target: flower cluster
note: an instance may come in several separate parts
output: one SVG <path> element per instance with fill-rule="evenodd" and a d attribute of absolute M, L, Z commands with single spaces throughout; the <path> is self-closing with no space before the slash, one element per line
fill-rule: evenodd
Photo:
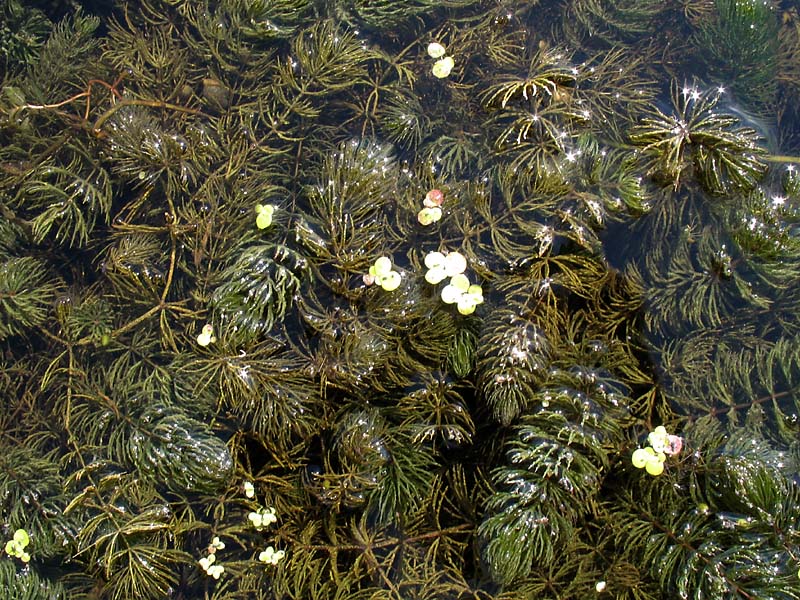
<path fill-rule="evenodd" d="M 451 281 L 441 290 L 441 300 L 447 304 L 456 304 L 459 313 L 466 315 L 472 314 L 478 305 L 484 302 L 481 285 L 470 284 L 468 277 L 464 274 L 467 264 L 465 257 L 456 251 L 445 254 L 435 251 L 427 254 L 424 261 L 428 270 L 425 276 L 427 282 L 435 285 L 449 277 Z"/>
<path fill-rule="evenodd" d="M 25 549 L 29 544 L 30 540 L 28 533 L 23 529 L 18 529 L 13 533 L 13 538 L 6 543 L 5 550 L 8 555 L 15 557 L 26 563 L 30 562 L 31 556 Z"/>
<path fill-rule="evenodd" d="M 444 78 L 448 77 L 455 64 L 454 59 L 450 56 L 446 56 L 446 50 L 444 46 L 437 42 L 431 42 L 427 48 L 428 55 L 432 58 L 437 59 L 432 68 L 433 75 L 438 78 Z"/>
<path fill-rule="evenodd" d="M 262 508 L 257 511 L 250 512 L 248 515 L 249 520 L 258 531 L 278 521 L 277 518 L 275 509 L 271 507 L 267 508 Z"/>
<path fill-rule="evenodd" d="M 401 276 L 399 272 L 393 270 L 393 266 L 390 258 L 385 256 L 380 256 L 369 269 L 368 273 L 363 276 L 364 283 L 369 286 L 376 284 L 386 291 L 392 291 L 398 288 L 401 282 Z"/>
<path fill-rule="evenodd" d="M 648 440 L 649 446 L 635 450 L 632 456 L 632 463 L 637 468 L 644 468 L 650 475 L 657 476 L 663 473 L 665 460 L 667 456 L 675 456 L 681 451 L 683 442 L 679 436 L 667 433 L 666 429 L 662 426 L 657 426 L 648 436 Z"/>
<path fill-rule="evenodd" d="M 210 323 L 203 326 L 200 334 L 196 338 L 199 345 L 204 347 L 216 341 L 216 337 L 214 335 L 213 327 Z"/>
<path fill-rule="evenodd" d="M 224 571 L 224 567 L 220 564 L 216 564 L 216 552 L 225 548 L 225 544 L 221 541 L 219 537 L 215 536 L 207 548 L 207 556 L 197 561 L 206 573 L 206 574 L 218 580 Z"/>
<path fill-rule="evenodd" d="M 257 530 L 261 530 L 278 521 L 275 508 L 271 507 L 263 507 L 255 511 L 251 511 L 248 515 L 248 519 Z M 284 550 L 277 550 L 271 545 L 259 553 L 258 560 L 269 565 L 276 565 L 285 557 L 286 553 Z M 252 482 L 246 481 L 243 486 L 246 497 L 251 499 L 255 497 L 255 489 Z"/>
<path fill-rule="evenodd" d="M 419 212 L 417 216 L 418 220 L 424 227 L 440 220 L 443 214 L 441 207 L 444 199 L 442 191 L 437 189 L 432 189 L 427 193 L 423 203 L 423 207 Z"/>
<path fill-rule="evenodd" d="M 269 545 L 264 551 L 260 552 L 258 557 L 259 561 L 272 565 L 277 565 L 285 556 L 285 550 L 275 550 L 274 546 Z"/>
<path fill-rule="evenodd" d="M 256 214 L 256 224 L 258 229 L 267 229 L 272 223 L 274 213 L 276 209 L 275 205 L 267 204 L 268 205 L 257 204 L 255 208 Z"/>

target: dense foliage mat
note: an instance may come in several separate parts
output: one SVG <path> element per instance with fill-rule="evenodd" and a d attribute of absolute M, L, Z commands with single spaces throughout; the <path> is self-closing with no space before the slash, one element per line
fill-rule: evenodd
<path fill-rule="evenodd" d="M 744 0 L 524 0 L 152 0 L 107 2 L 0 0 L 0 535 L 0 588 L 9 599 L 583 600 L 588 599 L 800 599 L 800 186 L 799 165 L 800 18 L 791 2 Z"/>

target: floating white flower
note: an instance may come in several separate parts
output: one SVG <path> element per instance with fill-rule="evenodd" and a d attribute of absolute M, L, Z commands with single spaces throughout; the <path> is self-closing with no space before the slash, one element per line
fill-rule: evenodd
<path fill-rule="evenodd" d="M 475 310 L 478 304 L 483 303 L 482 287 L 478 285 L 470 284 L 469 279 L 464 274 L 457 274 L 451 278 L 449 284 L 442 289 L 441 294 L 442 301 L 448 304 L 456 304 L 460 314 L 467 315 L 472 314 Z"/>
<path fill-rule="evenodd" d="M 377 284 L 386 291 L 392 291 L 398 288 L 402 280 L 399 272 L 393 270 L 391 259 L 384 255 L 376 260 L 374 264 L 369 268 L 369 272 L 363 278 L 366 285 Z"/>
<path fill-rule="evenodd" d="M 440 252 L 430 252 L 425 257 L 424 262 L 428 270 L 425 276 L 426 282 L 436 285 L 448 277 L 453 277 L 465 272 L 467 265 L 466 258 L 458 252 L 451 252 L 446 255 Z"/>
<path fill-rule="evenodd" d="M 249 481 L 245 481 L 243 485 L 244 489 L 245 496 L 248 498 L 254 498 L 255 494 L 255 489 L 253 483 Z"/>
<path fill-rule="evenodd" d="M 432 207 L 426 207 L 420 210 L 417 216 L 419 223 L 426 226 L 438 221 L 442 218 L 443 213 L 441 208 L 437 206 Z"/>
<path fill-rule="evenodd" d="M 267 564 L 276 565 L 285 557 L 285 550 L 277 550 L 272 546 L 268 546 L 265 550 L 260 553 L 258 559 L 258 560 Z"/>
<path fill-rule="evenodd" d="M 209 544 L 208 551 L 211 556 L 218 550 L 221 550 L 225 548 L 225 543 L 221 541 L 219 537 L 215 536 L 212 540 L 213 541 Z"/>
<path fill-rule="evenodd" d="M 663 473 L 664 469 L 664 465 L 667 456 L 675 456 L 681 452 L 683 441 L 679 436 L 673 434 L 669 434 L 664 426 L 657 426 L 648 436 L 648 446 L 644 448 L 639 448 L 634 451 L 631 458 L 632 464 L 637 468 L 644 468 L 651 476 L 657 476 Z"/>
<path fill-rule="evenodd" d="M 430 57 L 435 59 L 439 59 L 445 55 L 446 51 L 445 47 L 441 44 L 437 42 L 430 42 L 427 47 L 427 52 Z"/>
<path fill-rule="evenodd" d="M 206 570 L 206 573 L 211 576 L 215 579 L 219 579 L 221 575 L 224 571 L 224 566 L 216 564 L 218 565 L 213 565 Z"/>
<path fill-rule="evenodd" d="M 251 512 L 248 514 L 248 518 L 256 529 L 261 529 L 277 522 L 277 518 L 275 509 L 271 507 L 267 508 L 263 508 L 256 512 Z"/>
<path fill-rule="evenodd" d="M 30 538 L 26 530 L 22 529 L 17 529 L 14 533 L 12 539 L 8 541 L 5 546 L 5 551 L 9 556 L 13 556 L 21 560 L 22 562 L 27 563 L 30 561 L 30 554 L 24 549 L 30 544 Z"/>
<path fill-rule="evenodd" d="M 440 78 L 447 78 L 454 67 L 454 60 L 451 56 L 447 56 L 439 59 L 435 62 L 432 68 L 432 72 L 435 77 Z"/>
<path fill-rule="evenodd" d="M 199 345 L 204 347 L 216 341 L 213 331 L 213 326 L 209 324 L 204 325 L 200 334 L 196 338 Z"/>
<path fill-rule="evenodd" d="M 256 224 L 259 229 L 267 229 L 272 223 L 274 213 L 276 209 L 275 205 L 267 204 L 268 205 L 257 204 L 255 208 L 256 212 Z"/>

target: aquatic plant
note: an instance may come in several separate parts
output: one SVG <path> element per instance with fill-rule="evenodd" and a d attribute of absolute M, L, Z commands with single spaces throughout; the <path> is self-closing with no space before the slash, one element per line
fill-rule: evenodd
<path fill-rule="evenodd" d="M 779 40 L 778 32 L 780 27 L 778 5 L 770 0 L 715 0 L 713 11 L 697 22 L 694 42 L 703 50 L 698 54 L 705 64 L 710 77 L 724 85 L 729 86 L 739 99 L 755 110 L 768 111 L 774 106 L 778 85 L 777 79 Z"/>
<path fill-rule="evenodd" d="M 392 599 L 775 598 L 800 599 L 799 421 L 800 197 L 791 58 L 800 54 L 790 9 L 781 21 L 770 3 L 745 13 L 725 2 L 391 0 L 346 2 L 145 0 L 70 13 L 46 31 L 7 1 L 28 37 L 0 30 L 3 70 L 0 115 L 0 516 L 4 530 L 0 586 L 15 598 Z M 780 27 L 780 47 L 760 80 L 769 99 L 746 97 L 749 73 L 735 65 L 745 39 L 765 42 Z M 695 71 L 691 65 L 716 35 L 726 42 Z M 446 55 L 455 63 L 445 78 L 431 71 Z M 756 26 L 751 38 L 734 36 L 744 21 Z M 758 107 L 760 126 L 738 107 Z"/>

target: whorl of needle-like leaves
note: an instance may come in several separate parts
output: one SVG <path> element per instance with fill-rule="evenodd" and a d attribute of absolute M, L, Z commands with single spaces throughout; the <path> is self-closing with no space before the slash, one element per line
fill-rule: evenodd
<path fill-rule="evenodd" d="M 569 123 L 575 117 L 567 106 L 576 80 L 576 73 L 570 61 L 571 56 L 565 49 L 556 47 L 536 50 L 529 59 L 524 72 L 502 73 L 494 78 L 494 82 L 481 93 L 481 100 L 486 110 L 494 113 L 491 122 L 495 148 L 500 154 L 512 154 L 514 167 L 535 172 L 544 168 L 550 158 L 565 151 L 567 142 L 571 140 Z"/>
<path fill-rule="evenodd" d="M 196 140 L 188 140 L 180 130 L 170 130 L 159 123 L 155 113 L 143 107 L 135 106 L 126 106 L 116 111 L 106 126 L 109 141 L 112 145 L 114 157 L 111 169 L 134 186 L 155 187 L 172 197 L 196 183 L 202 168 L 193 149 L 197 147 Z"/>
<path fill-rule="evenodd" d="M 108 223 L 112 200 L 112 187 L 110 175 L 92 150 L 75 139 L 64 144 L 58 151 L 26 172 L 18 187 L 11 206 L 18 207 L 20 214 L 30 220 L 35 241 L 41 242 L 52 235 L 57 242 L 72 246 L 84 246 L 97 224 Z"/>
<path fill-rule="evenodd" d="M 431 130 L 431 120 L 417 96 L 401 88 L 396 90 L 383 101 L 383 117 L 380 121 L 382 132 L 389 141 L 408 151 L 415 151 L 429 134 Z"/>
<path fill-rule="evenodd" d="M 752 108 L 764 111 L 774 104 L 777 87 L 776 74 L 778 69 L 779 29 L 778 10 L 774 2 L 761 0 L 715 0 L 715 12 L 704 19 L 700 20 L 692 42 L 697 46 L 700 59 L 705 65 L 711 78 L 725 85 L 730 85 L 737 98 Z"/>
<path fill-rule="evenodd" d="M 75 93 L 75 87 L 82 88 L 85 84 L 86 78 L 84 68 L 90 64 L 97 69 L 95 75 L 105 74 L 105 70 L 97 65 L 97 58 L 93 55 L 99 44 L 95 33 L 100 24 L 99 18 L 76 12 L 71 18 L 67 18 L 55 26 L 50 36 L 40 51 L 38 59 L 25 75 L 24 85 L 30 96 L 28 100 L 37 104 L 43 104 L 62 100 Z"/>
<path fill-rule="evenodd" d="M 350 0 L 344 1 L 338 0 L 330 3 L 336 12 L 340 12 L 340 17 L 355 24 L 362 24 L 377 30 L 391 30 L 409 25 L 410 23 L 439 8 L 446 7 L 450 8 L 465 7 L 475 4 L 477 0 Z"/>
<path fill-rule="evenodd" d="M 108 446 L 108 454 L 111 459 L 136 470 L 140 477 L 151 483 L 177 493 L 197 492 L 212 492 L 225 485 L 233 467 L 232 458 L 223 441 L 212 433 L 206 424 L 190 416 L 183 410 L 166 403 L 153 400 L 143 409 L 141 405 L 146 402 L 143 397 L 115 399 L 116 414 L 97 405 L 81 404 L 72 415 L 75 429 L 85 442 Z"/>
<path fill-rule="evenodd" d="M 230 323 L 233 331 L 239 331 L 239 335 L 252 336 L 269 332 L 275 323 L 287 313 L 308 272 L 308 262 L 304 257 L 286 246 L 270 243 L 246 247 L 219 276 L 222 282 L 213 292 L 210 303 L 223 323 Z"/>
<path fill-rule="evenodd" d="M 478 363 L 479 385 L 484 399 L 496 420 L 505 425 L 510 424 L 529 407 L 534 397 L 534 393 L 546 372 L 549 362 L 550 344 L 547 336 L 536 321 L 514 310 L 499 308 L 485 322 L 484 331 L 478 341 Z"/>
<path fill-rule="evenodd" d="M 189 492 L 212 491 L 226 485 L 233 468 L 233 461 L 223 441 L 212 433 L 211 429 L 203 423 L 171 407 L 165 406 L 151 406 L 139 417 L 143 427 L 132 431 L 128 441 L 130 454 L 137 466 L 140 473 L 153 478 L 155 484 L 163 484 L 177 492 Z"/>
<path fill-rule="evenodd" d="M 77 525 L 71 517 L 64 514 L 65 503 L 63 493 L 66 484 L 55 454 L 51 452 L 38 452 L 28 448 L 19 446 L 13 448 L 5 446 L 0 454 L 0 512 L 11 533 L 18 528 L 26 529 L 32 540 L 32 552 L 43 557 L 53 557 L 63 552 L 63 547 L 71 541 L 70 529 Z"/>
<path fill-rule="evenodd" d="M 2 258 L 0 253 L 0 340 L 21 333 L 32 327 L 40 324 L 47 318 L 58 287 L 49 274 L 47 265 L 39 259 L 30 256 Z"/>
<path fill-rule="evenodd" d="M 433 479 L 431 469 L 435 463 L 430 449 L 421 443 L 412 441 L 409 430 L 401 426 L 391 427 L 383 411 L 375 408 L 361 409 L 346 407 L 339 416 L 329 452 L 323 457 L 324 469 L 316 467 L 307 476 L 307 488 L 325 504 L 341 507 L 365 507 L 373 519 L 382 524 L 401 524 L 407 515 L 419 508 L 421 500 L 426 496 Z"/>
<path fill-rule="evenodd" d="M 424 374 L 418 384 L 398 402 L 397 407 L 404 419 L 403 423 L 410 432 L 412 441 L 416 443 L 431 441 L 434 445 L 447 447 L 464 446 L 470 443 L 475 432 L 475 425 L 468 409 L 465 398 L 451 381 L 445 381 L 440 373 L 435 374 Z"/>
<path fill-rule="evenodd" d="M 353 140 L 340 144 L 336 152 L 325 157 L 315 178 L 317 182 L 307 187 L 305 193 L 309 205 L 308 210 L 311 222 L 318 224 L 318 232 L 326 245 L 319 247 L 320 257 L 337 270 L 340 277 L 354 272 L 365 273 L 373 261 L 385 251 L 383 247 L 387 222 L 387 212 L 391 210 L 398 191 L 399 168 L 395 161 L 390 146 L 367 140 Z M 330 277 L 324 270 L 323 277 Z"/>
<path fill-rule="evenodd" d="M 662 25 L 660 17 L 668 8 L 668 3 L 657 0 L 581 0 L 565 5 L 564 23 L 566 36 L 576 47 L 597 45 L 612 47 L 624 44 L 631 45 L 654 36 Z"/>
<path fill-rule="evenodd" d="M 654 107 L 638 126 L 633 128 L 630 139 L 648 157 L 651 175 L 661 182 L 672 184 L 675 189 L 693 179 L 712 195 L 722 195 L 734 191 L 750 191 L 766 172 L 766 166 L 761 158 L 764 153 L 759 134 L 752 128 L 739 125 L 739 118 L 721 112 L 717 107 L 722 95 L 719 90 L 702 91 L 691 85 L 680 86 L 673 80 L 671 93 L 673 112 L 669 115 Z"/>
<path fill-rule="evenodd" d="M 646 266 L 645 278 L 649 281 L 647 296 L 650 309 L 645 317 L 655 330 L 667 327 L 677 331 L 706 326 L 714 327 L 734 316 L 746 306 L 756 309 L 764 309 L 769 303 L 768 297 L 754 294 L 745 270 L 746 262 L 741 259 L 737 247 L 718 238 L 712 230 L 706 230 L 695 240 L 683 235 L 677 242 L 667 263 L 662 266 L 651 263 Z"/>
<path fill-rule="evenodd" d="M 168 268 L 167 256 L 168 252 L 163 241 L 151 233 L 143 234 L 125 234 L 117 236 L 114 244 L 108 248 L 107 255 L 101 266 L 103 273 L 114 288 L 120 293 L 130 298 L 141 298 L 149 300 L 159 295 L 163 289 Z"/>
<path fill-rule="evenodd" d="M 563 544 L 573 536 L 579 521 L 595 503 L 609 458 L 604 448 L 615 445 L 622 437 L 621 421 L 629 391 L 608 372 L 596 367 L 575 367 L 568 371 L 556 368 L 550 370 L 547 379 L 531 397 L 531 406 L 514 429 L 515 435 L 507 444 L 507 464 L 494 471 L 495 493 L 488 499 L 486 512 L 478 531 L 493 580 L 506 585 L 528 575 L 538 560 L 548 564 Z"/>
<path fill-rule="evenodd" d="M 60 582 L 47 579 L 38 569 L 27 568 L 21 571 L 11 560 L 2 560 L 0 564 L 0 586 L 9 600 L 39 600 L 45 598 L 62 598 L 67 597 L 65 588 Z"/>
<path fill-rule="evenodd" d="M 258 343 L 242 343 L 242 338 L 229 328 L 219 332 L 215 353 L 200 351 L 194 356 L 181 356 L 170 366 L 176 377 L 175 386 L 186 390 L 185 401 L 205 410 L 213 410 L 223 405 L 237 421 L 241 429 L 271 448 L 288 450 L 307 442 L 313 430 L 313 424 L 319 401 L 307 363 L 275 338 Z"/>
<path fill-rule="evenodd" d="M 0 7 L 0 79 L 4 79 L 5 75 L 21 71 L 29 65 L 34 63 L 39 51 L 53 25 L 39 9 L 26 6 L 18 0 L 6 0 Z"/>

